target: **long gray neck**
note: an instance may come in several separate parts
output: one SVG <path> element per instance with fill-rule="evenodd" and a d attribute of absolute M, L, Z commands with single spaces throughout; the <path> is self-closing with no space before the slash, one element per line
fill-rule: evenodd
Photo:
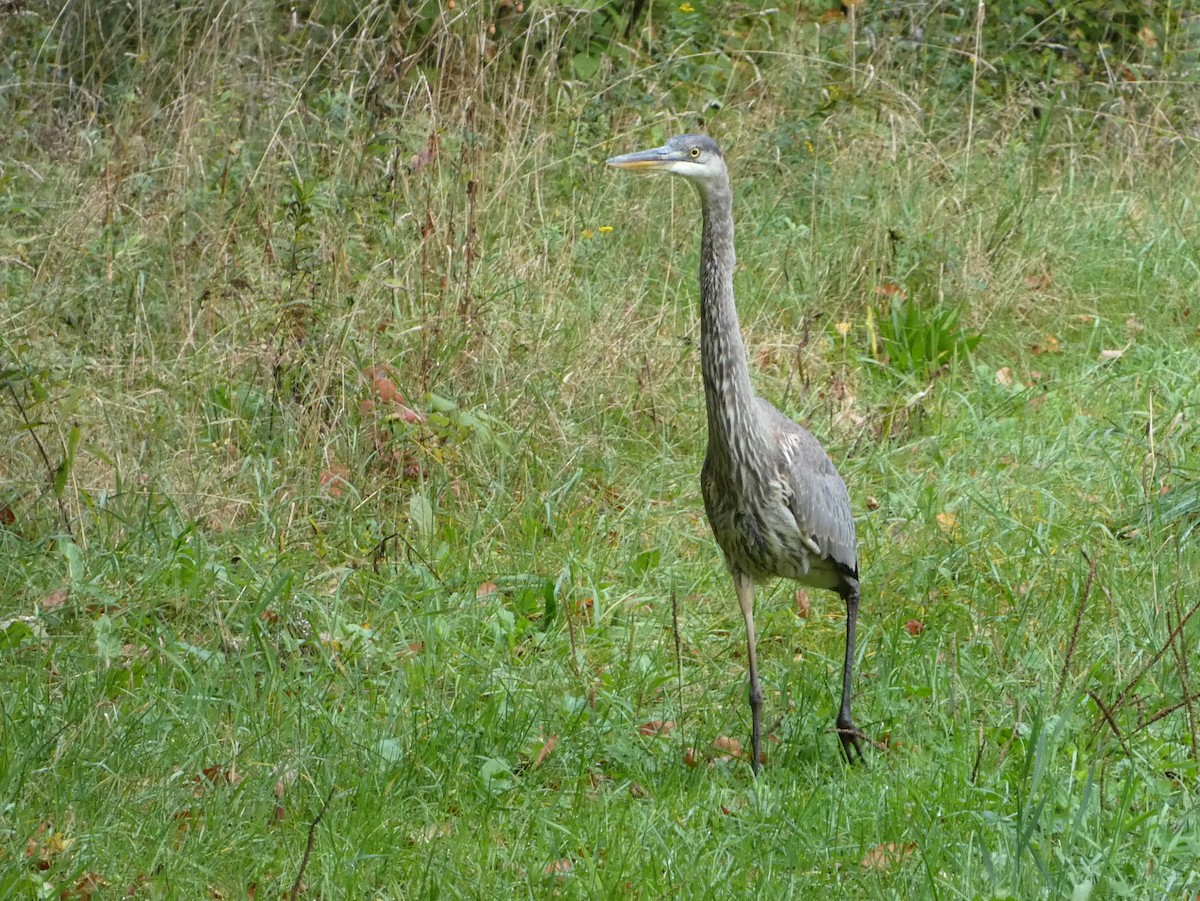
<path fill-rule="evenodd" d="M 700 191 L 703 217 L 700 282 L 701 304 L 701 363 L 706 402 L 710 449 L 732 451 L 746 441 L 748 420 L 754 415 L 753 395 L 745 350 L 734 300 L 733 279 L 735 261 L 732 192 L 726 179 L 716 184 L 703 186 Z"/>

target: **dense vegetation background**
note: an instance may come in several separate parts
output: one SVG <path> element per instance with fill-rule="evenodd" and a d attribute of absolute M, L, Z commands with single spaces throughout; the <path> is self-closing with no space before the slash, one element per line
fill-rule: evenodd
<path fill-rule="evenodd" d="M 1185 0 L 830 3 L 497 2 L 0 2 L 0 898 L 633 897 L 1192 897 L 1200 893 L 1200 685 L 1196 669 L 1200 233 L 1200 10 Z M 849 484 L 858 519 L 864 592 L 855 715 L 875 743 L 868 768 L 847 769 L 832 734 L 844 620 L 837 600 L 782 584 L 760 595 L 760 652 L 772 740 L 763 777 L 753 782 L 739 744 L 748 732 L 741 619 L 698 502 L 703 413 L 696 343 L 697 203 L 686 185 L 605 172 L 603 158 L 696 129 L 721 141 L 736 182 L 740 307 L 758 389 L 820 435 Z"/>

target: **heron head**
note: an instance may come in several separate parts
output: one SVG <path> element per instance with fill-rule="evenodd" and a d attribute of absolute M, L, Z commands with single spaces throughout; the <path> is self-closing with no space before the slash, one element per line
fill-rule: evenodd
<path fill-rule="evenodd" d="M 713 181 L 727 177 L 725 164 L 720 150 L 715 142 L 705 135 L 688 134 L 671 137 L 663 147 L 626 154 L 608 159 L 606 165 L 637 172 L 666 172 L 682 176 L 700 187 Z"/>

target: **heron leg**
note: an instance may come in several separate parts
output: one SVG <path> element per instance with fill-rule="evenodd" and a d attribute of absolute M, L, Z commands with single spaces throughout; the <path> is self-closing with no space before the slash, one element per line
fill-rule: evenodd
<path fill-rule="evenodd" d="M 753 616 L 754 598 L 754 583 L 751 577 L 742 573 L 734 573 L 735 589 L 746 626 L 748 648 L 749 696 L 752 718 L 752 770 L 756 777 L 760 768 L 760 740 L 762 693 L 758 675 L 756 657 L 756 634 Z"/>
<path fill-rule="evenodd" d="M 846 605 L 846 642 L 841 703 L 836 722 L 838 736 L 848 763 L 864 763 L 862 744 L 863 734 L 854 724 L 851 715 L 852 672 L 855 653 L 855 641 L 859 602 L 859 580 L 848 578 L 839 591 Z"/>

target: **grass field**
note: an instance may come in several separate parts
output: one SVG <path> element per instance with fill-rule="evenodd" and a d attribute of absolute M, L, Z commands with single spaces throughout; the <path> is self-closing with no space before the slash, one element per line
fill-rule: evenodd
<path fill-rule="evenodd" d="M 118 5 L 88 1 L 59 10 L 28 3 L 0 18 L 0 539 L 0 898 L 820 897 L 905 898 L 1192 898 L 1200 895 L 1200 681 L 1196 669 L 1200 495 L 1200 237 L 1196 70 L 1140 69 L 1045 92 L 996 88 L 991 57 L 886 39 L 840 17 L 651 4 L 644 39 L 588 44 L 596 14 L 551 5 L 466 2 L 395 15 L 383 4 Z M 833 734 L 845 620 L 837 597 L 778 584 L 759 593 L 759 650 L 771 742 L 757 782 L 735 744 L 749 735 L 742 617 L 702 513 L 698 480 L 704 445 L 696 302 L 699 207 L 686 184 L 607 172 L 604 158 L 701 127 L 722 143 L 735 181 L 740 312 L 758 390 L 821 437 L 848 483 L 857 518 L 863 591 L 854 715 L 876 744 L 866 768 L 846 767 Z M 1199 23 L 1176 14 L 1175 60 L 1200 46 Z"/>

